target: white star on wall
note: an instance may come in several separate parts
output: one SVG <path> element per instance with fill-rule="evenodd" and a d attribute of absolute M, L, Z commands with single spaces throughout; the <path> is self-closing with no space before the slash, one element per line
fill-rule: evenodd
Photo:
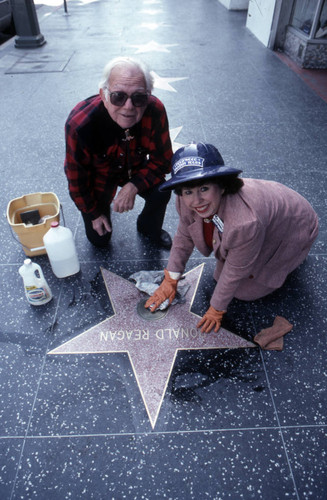
<path fill-rule="evenodd" d="M 159 44 L 155 41 L 151 41 L 146 44 L 142 45 L 131 45 L 131 47 L 135 47 L 138 49 L 136 53 L 157 52 L 170 52 L 167 47 L 173 47 L 179 45 L 177 44 Z"/>
<path fill-rule="evenodd" d="M 161 77 L 156 73 L 152 70 L 151 73 L 154 78 L 154 88 L 165 90 L 173 92 L 177 92 L 170 84 L 169 82 L 173 82 L 187 79 L 190 77 Z"/>

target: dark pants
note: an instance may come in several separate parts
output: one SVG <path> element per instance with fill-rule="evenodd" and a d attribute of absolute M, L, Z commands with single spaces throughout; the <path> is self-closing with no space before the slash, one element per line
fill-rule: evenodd
<path fill-rule="evenodd" d="M 139 195 L 145 200 L 144 208 L 137 218 L 137 230 L 141 233 L 153 239 L 154 241 L 159 238 L 161 232 L 165 214 L 166 208 L 171 196 L 171 191 L 161 192 L 158 190 L 159 185 Z M 92 244 L 98 247 L 106 247 L 111 239 L 112 232 L 101 236 L 93 229 L 91 216 L 82 212 L 85 228 L 87 238 Z M 111 223 L 110 216 L 110 206 L 103 210 L 103 215 L 106 215 Z"/>

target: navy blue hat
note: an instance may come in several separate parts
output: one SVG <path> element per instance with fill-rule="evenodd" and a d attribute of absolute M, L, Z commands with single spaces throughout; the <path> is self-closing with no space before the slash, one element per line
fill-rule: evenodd
<path fill-rule="evenodd" d="M 217 148 L 210 144 L 202 143 L 192 143 L 177 150 L 173 156 L 172 161 L 172 169 L 171 178 L 159 187 L 160 191 L 172 190 L 178 185 L 184 184 L 191 181 L 208 179 L 221 176 L 232 175 L 237 175 L 243 171 L 231 167 L 225 166 L 224 161 Z"/>

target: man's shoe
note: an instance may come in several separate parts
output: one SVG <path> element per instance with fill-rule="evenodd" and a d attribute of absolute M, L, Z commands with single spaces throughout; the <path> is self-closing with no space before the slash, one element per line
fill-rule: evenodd
<path fill-rule="evenodd" d="M 147 238 L 153 243 L 159 247 L 169 250 L 171 250 L 170 249 L 172 245 L 172 240 L 168 232 L 162 229 L 159 235 L 154 235 L 150 233 L 145 233 L 145 232 L 141 230 L 139 226 L 137 226 L 137 228 L 138 232 Z"/>
<path fill-rule="evenodd" d="M 162 248 L 170 250 L 172 246 L 172 240 L 168 232 L 162 229 L 158 240 L 157 241 L 158 246 L 162 247 Z"/>

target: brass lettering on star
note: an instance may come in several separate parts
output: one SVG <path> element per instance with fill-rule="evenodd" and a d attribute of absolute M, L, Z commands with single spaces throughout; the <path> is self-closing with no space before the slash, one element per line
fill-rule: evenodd
<path fill-rule="evenodd" d="M 155 331 L 150 331 L 149 329 L 143 330 L 139 329 L 133 330 L 100 331 L 100 342 L 117 341 L 148 341 L 151 337 L 160 340 L 192 339 L 202 336 L 201 332 L 195 328 L 185 328 L 181 327 L 176 329 L 171 328 L 159 329 Z"/>
<path fill-rule="evenodd" d="M 175 329 L 171 328 L 166 328 L 164 329 L 160 329 L 155 332 L 155 335 L 157 339 L 162 340 L 167 340 L 186 339 L 195 338 L 201 335 L 201 333 L 195 328 L 179 328 Z"/>
<path fill-rule="evenodd" d="M 132 340 L 136 341 L 143 340 L 149 340 L 149 336 L 150 334 L 149 330 L 144 330 L 136 329 L 138 330 L 125 331 L 127 330 L 107 331 L 106 332 L 100 331 L 100 341 L 117 341 Z"/>

